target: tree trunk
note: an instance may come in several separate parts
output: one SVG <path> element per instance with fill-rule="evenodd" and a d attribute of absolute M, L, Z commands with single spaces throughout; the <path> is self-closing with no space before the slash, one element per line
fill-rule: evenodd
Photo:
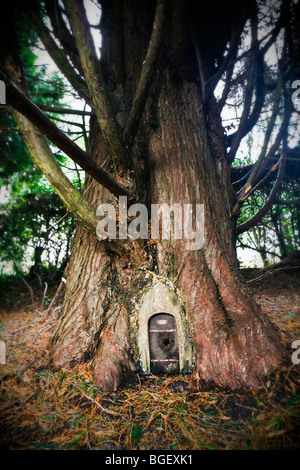
<path fill-rule="evenodd" d="M 30 279 L 32 279 L 36 277 L 36 275 L 40 277 L 41 279 L 42 273 L 42 260 L 41 258 L 44 251 L 44 248 L 40 246 L 36 246 L 34 249 L 34 263 L 30 269 L 29 275 L 30 277 Z"/>
<path fill-rule="evenodd" d="M 51 345 L 54 365 L 68 368 L 91 360 L 96 384 L 104 391 L 115 390 L 135 380 L 138 373 L 144 373 L 148 366 L 141 358 L 141 342 L 142 322 L 149 319 L 141 316 L 146 295 L 159 284 L 165 286 L 178 307 L 179 348 L 180 354 L 188 356 L 186 364 L 180 366 L 180 372 L 191 373 L 192 377 L 231 387 L 258 386 L 261 376 L 267 374 L 281 362 L 282 348 L 279 333 L 254 303 L 238 273 L 235 248 L 235 222 L 230 216 L 233 199 L 223 128 L 213 98 L 204 109 L 201 103 L 201 92 L 195 70 L 191 73 L 190 58 L 183 60 L 182 52 L 169 50 L 167 55 L 162 54 L 131 155 L 137 191 L 141 202 L 147 204 L 150 213 L 151 204 L 199 204 L 204 204 L 204 244 L 201 249 L 189 250 L 185 239 L 133 241 L 130 255 L 119 256 L 108 251 L 98 239 L 78 224 L 73 244 L 62 311 Z M 132 7 L 123 10 L 125 68 L 118 58 L 120 44 L 118 27 L 111 28 L 116 13 L 113 7 L 103 6 L 102 21 L 103 42 L 102 53 L 107 74 L 114 78 L 116 85 L 111 91 L 119 98 L 119 122 L 126 116 L 127 104 L 131 102 L 140 71 L 141 57 L 145 56 L 152 16 L 136 3 L 133 15 Z M 103 164 L 108 153 L 95 120 L 93 120 L 88 151 L 98 163 Z M 87 192 L 87 198 L 95 207 L 104 202 L 114 202 L 107 192 L 94 182 Z M 157 303 L 167 307 L 166 299 L 159 298 Z M 154 309 L 151 313 L 164 313 Z M 88 178 L 86 188 L 92 182 Z M 168 58 L 173 53 L 173 61 Z"/>

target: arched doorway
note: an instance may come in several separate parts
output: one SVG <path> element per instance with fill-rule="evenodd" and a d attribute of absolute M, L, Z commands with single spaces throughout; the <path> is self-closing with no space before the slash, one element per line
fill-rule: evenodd
<path fill-rule="evenodd" d="M 137 369 L 142 374 L 148 375 L 155 372 L 151 368 L 149 328 L 150 329 L 163 329 L 164 324 L 160 324 L 158 328 L 153 325 L 149 325 L 150 320 L 157 315 L 169 315 L 173 318 L 175 322 L 170 329 L 177 329 L 176 336 L 179 352 L 173 358 L 179 361 L 177 370 L 175 361 L 168 361 L 174 363 L 170 371 L 160 373 L 184 374 L 191 373 L 194 365 L 194 356 L 192 340 L 192 334 L 183 307 L 179 298 L 174 289 L 161 280 L 153 279 L 153 285 L 141 292 L 141 297 L 135 300 L 137 308 L 135 313 L 131 318 L 131 340 L 132 348 L 136 362 Z M 152 353 L 152 359 L 156 359 Z M 161 318 L 162 321 L 167 318 Z"/>
<path fill-rule="evenodd" d="M 165 374 L 179 374 L 180 370 L 179 359 L 179 346 L 176 322 L 176 320 L 173 315 L 165 313 L 160 313 L 152 316 L 149 320 L 149 338 L 150 360 L 150 370 L 154 375 Z"/>

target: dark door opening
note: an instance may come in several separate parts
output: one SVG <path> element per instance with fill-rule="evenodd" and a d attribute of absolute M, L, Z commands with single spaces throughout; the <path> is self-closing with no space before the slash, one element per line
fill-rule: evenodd
<path fill-rule="evenodd" d="M 149 321 L 149 337 L 150 359 L 150 370 L 154 375 L 165 374 L 179 374 L 179 348 L 176 321 L 173 315 L 164 313 L 160 313 L 151 317 Z"/>

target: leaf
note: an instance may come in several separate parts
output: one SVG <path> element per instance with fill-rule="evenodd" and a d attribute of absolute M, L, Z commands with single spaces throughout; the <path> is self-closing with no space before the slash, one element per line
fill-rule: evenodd
<path fill-rule="evenodd" d="M 289 399 L 286 404 L 286 408 L 290 408 L 299 404 L 300 404 L 300 395 L 295 395 L 295 396 Z"/>
<path fill-rule="evenodd" d="M 84 430 L 80 432 L 72 441 L 67 444 L 68 447 L 76 446 L 84 435 L 86 434 L 86 430 Z"/>
<path fill-rule="evenodd" d="M 277 416 L 275 416 L 269 423 L 266 427 L 267 429 L 271 429 L 273 428 L 275 432 L 280 431 L 283 425 L 283 421 L 282 421 L 281 417 Z"/>
<path fill-rule="evenodd" d="M 44 443 L 36 443 L 30 444 L 30 447 L 33 447 L 39 449 L 60 449 L 58 448 L 60 447 L 55 444 L 50 442 L 46 442 Z"/>
<path fill-rule="evenodd" d="M 233 422 L 226 423 L 224 424 L 224 428 L 229 428 L 240 425 L 240 422 L 238 421 L 231 421 Z"/>
<path fill-rule="evenodd" d="M 131 435 L 135 442 L 138 444 L 143 433 L 143 430 L 139 423 L 137 423 L 134 427 L 131 432 Z"/>
<path fill-rule="evenodd" d="M 264 403 L 263 403 L 256 397 L 255 396 L 255 400 L 260 407 L 264 407 L 265 406 Z"/>
<path fill-rule="evenodd" d="M 49 372 L 40 372 L 36 374 L 35 373 L 34 378 L 43 377 L 51 377 L 51 373 Z"/>
<path fill-rule="evenodd" d="M 25 402 L 27 402 L 32 399 L 35 398 L 37 397 L 35 396 L 38 396 L 41 391 L 41 389 L 36 390 L 33 394 L 32 394 L 25 399 Z"/>

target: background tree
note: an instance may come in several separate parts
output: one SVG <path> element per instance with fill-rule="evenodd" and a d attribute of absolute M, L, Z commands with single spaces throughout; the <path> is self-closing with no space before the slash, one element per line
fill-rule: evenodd
<path fill-rule="evenodd" d="M 65 207 L 44 176 L 34 165 L 9 107 L 2 106 L 0 117 L 0 145 L 1 149 L 0 180 L 2 195 L 0 219 L 0 258 L 4 268 L 10 267 L 10 272 L 26 276 L 30 271 L 30 277 L 41 280 L 44 270 L 48 281 L 53 280 L 59 271 L 63 270 L 68 258 L 74 230 L 74 219 L 66 211 Z M 21 46 L 20 53 L 30 95 L 38 100 L 40 106 L 45 107 L 60 104 L 65 95 L 66 88 L 63 79 L 56 70 L 49 74 L 46 65 L 36 66 L 38 39 L 27 18 L 23 18 L 17 29 L 18 39 Z M 65 167 L 68 159 L 57 151 L 56 158 Z M 72 180 L 80 186 L 79 170 L 75 168 Z M 68 127 L 65 120 L 60 119 L 60 114 L 54 113 L 53 118 L 62 122 L 68 132 Z M 81 126 L 80 124 L 71 122 L 72 125 Z M 71 129 L 71 135 L 76 134 Z"/>
<path fill-rule="evenodd" d="M 44 271 L 48 280 L 57 279 L 58 274 L 62 275 L 68 259 L 71 242 L 73 236 L 74 226 L 71 219 L 66 217 L 66 211 L 60 200 L 55 193 L 49 192 L 43 193 L 40 189 L 39 192 L 26 194 L 20 197 L 11 199 L 9 203 L 2 205 L 2 213 L 0 217 L 0 253 L 2 262 L 8 262 L 13 261 L 13 266 L 15 273 L 20 275 L 29 271 L 30 278 L 42 281 Z M 59 228 L 55 225 L 60 220 Z M 31 249 L 29 253 L 27 248 Z"/>
<path fill-rule="evenodd" d="M 146 1 L 126 0 L 99 1 L 101 21 L 90 24 L 84 2 L 78 0 L 61 2 L 46 0 L 40 3 L 32 1 L 16 2 L 2 29 L 1 78 L 7 84 L 7 99 L 34 162 L 47 177 L 62 200 L 78 220 L 69 267 L 63 308 L 51 346 L 55 366 L 71 367 L 91 359 L 96 384 L 103 390 L 115 389 L 136 376 L 139 366 L 135 337 L 129 319 L 135 312 L 134 300 L 158 278 L 169 282 L 180 296 L 191 332 L 194 349 L 193 376 L 231 387 L 258 385 L 261 376 L 278 366 L 283 357 L 283 344 L 279 332 L 259 310 L 238 274 L 235 246 L 236 236 L 253 227 L 270 210 L 283 180 L 293 153 L 290 129 L 296 118 L 291 97 L 291 86 L 298 73 L 296 60 L 299 55 L 299 4 L 285 0 L 275 3 L 250 0 L 241 3 L 235 0 L 204 2 L 173 0 Z M 78 95 L 91 107 L 90 128 L 86 149 L 80 147 L 55 125 L 29 95 L 20 59 L 20 44 L 12 44 L 21 13 L 27 16 L 51 57 Z M 154 243 L 143 240 L 98 240 L 94 234 L 97 223 L 96 208 L 100 202 L 116 203 L 117 196 L 128 196 L 128 206 L 137 201 L 150 207 L 151 203 L 205 204 L 205 243 L 201 250 L 186 250 L 184 239 L 158 240 Z M 241 187 L 232 187 L 230 169 L 242 141 L 254 128 L 263 114 L 266 119 L 263 140 L 256 160 L 243 178 Z M 77 191 L 60 167 L 52 152 L 48 139 L 87 172 L 84 195 Z M 273 182 L 266 202 L 252 218 L 236 226 L 242 206 L 268 178 Z M 238 124 L 233 132 L 224 132 L 222 114 L 234 96 Z M 101 55 L 93 39 L 95 29 L 102 33 Z M 268 60 L 271 47 L 276 51 L 272 63 Z M 221 93 L 216 97 L 217 86 Z"/>
<path fill-rule="evenodd" d="M 280 188 L 274 199 L 268 208 L 267 201 L 275 179 L 269 176 L 245 202 L 241 209 L 238 221 L 239 225 L 244 223 L 248 220 L 252 220 L 251 227 L 238 236 L 237 247 L 244 249 L 249 249 L 260 254 L 263 266 L 267 266 L 273 262 L 278 262 L 297 250 L 299 243 L 299 186 L 298 167 L 299 151 L 296 147 L 286 159 L 288 163 Z M 241 187 L 239 181 L 242 168 L 245 175 L 250 170 L 251 164 L 232 168 L 233 184 L 235 188 Z M 269 209 L 263 212 L 258 218 L 255 214 L 260 214 L 260 211 L 263 207 Z"/>

